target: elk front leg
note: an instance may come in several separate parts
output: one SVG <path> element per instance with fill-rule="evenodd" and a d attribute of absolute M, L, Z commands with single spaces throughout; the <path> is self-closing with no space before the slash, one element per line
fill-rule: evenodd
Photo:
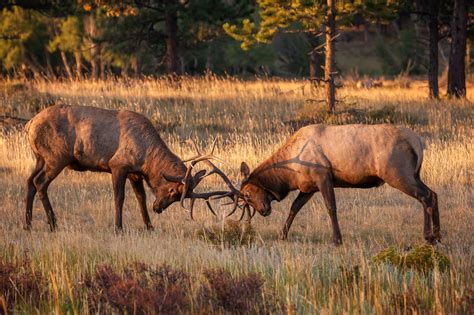
<path fill-rule="evenodd" d="M 146 227 L 146 229 L 150 231 L 154 229 L 152 224 L 147 210 L 146 199 L 146 194 L 143 183 L 143 180 L 134 180 L 130 179 L 131 184 L 135 194 L 140 207 L 142 218 Z"/>
<path fill-rule="evenodd" d="M 125 184 L 127 176 L 127 172 L 122 169 L 112 169 L 112 177 L 114 193 L 115 207 L 115 228 L 116 232 L 120 232 L 123 228 L 122 221 L 122 211 L 124 202 L 125 194 Z"/>
<path fill-rule="evenodd" d="M 309 200 L 314 194 L 315 193 L 310 193 L 300 192 L 297 197 L 293 202 L 290 209 L 290 212 L 284 226 L 280 235 L 280 239 L 282 240 L 286 240 L 288 235 L 288 232 L 290 228 L 295 217 L 299 211 Z"/>
<path fill-rule="evenodd" d="M 330 176 L 326 176 L 321 182 L 319 187 L 330 216 L 332 225 L 333 235 L 333 240 L 334 244 L 338 246 L 342 244 L 342 238 L 338 222 L 335 196 L 333 184 Z"/>

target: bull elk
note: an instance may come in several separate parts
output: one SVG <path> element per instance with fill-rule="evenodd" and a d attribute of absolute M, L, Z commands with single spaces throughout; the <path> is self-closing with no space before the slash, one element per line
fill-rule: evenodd
<path fill-rule="evenodd" d="M 311 125 L 302 128 L 291 136 L 289 140 L 270 157 L 262 163 L 251 173 L 245 161 L 241 165 L 241 179 L 242 183 L 238 197 L 246 208 L 250 206 L 256 211 L 265 217 L 271 213 L 271 201 L 282 201 L 290 191 L 299 190 L 299 194 L 293 202 L 288 217 L 281 233 L 281 238 L 286 239 L 293 220 L 299 211 L 316 192 L 320 191 L 331 219 L 334 244 L 343 244 L 337 217 L 334 188 L 367 188 L 376 187 L 386 183 L 393 187 L 418 200 L 424 207 L 424 237 L 430 243 L 441 240 L 437 195 L 419 178 L 423 159 L 423 147 L 421 139 L 408 128 L 389 125 L 349 125 L 337 126 Z"/>
<path fill-rule="evenodd" d="M 202 170 L 192 175 L 192 171 L 197 163 L 204 161 L 211 165 L 210 159 L 219 159 L 212 155 L 199 154 L 188 161 L 182 161 L 169 149 L 149 120 L 140 114 L 125 110 L 116 111 L 91 107 L 56 105 L 43 110 L 29 121 L 25 127 L 28 134 L 28 138 L 36 158 L 36 166 L 27 181 L 26 214 L 25 229 L 31 229 L 32 209 L 35 194 L 38 194 L 47 215 L 50 230 L 56 229 L 56 219 L 47 193 L 48 187 L 64 168 L 80 171 L 108 172 L 112 174 L 115 208 L 115 230 L 122 230 L 122 211 L 124 200 L 126 178 L 130 181 L 140 207 L 142 217 L 147 229 L 153 229 L 147 210 L 144 180 L 148 184 L 156 198 L 153 205 L 153 211 L 160 213 L 173 203 L 179 201 L 184 208 L 184 198 L 191 198 L 190 214 L 192 219 L 193 204 L 196 198 L 205 199 L 212 212 L 208 199 L 222 195 L 224 192 L 193 193 L 193 190 L 203 178 L 212 174 Z M 187 168 L 185 162 L 191 162 Z"/>

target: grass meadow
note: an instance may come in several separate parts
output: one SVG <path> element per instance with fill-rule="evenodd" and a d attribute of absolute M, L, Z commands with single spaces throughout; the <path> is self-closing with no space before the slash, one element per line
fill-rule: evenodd
<path fill-rule="evenodd" d="M 214 218 L 202 202 L 196 202 L 194 222 L 176 203 L 159 216 L 148 209 L 156 230 L 148 233 L 144 228 L 132 189 L 128 183 L 124 212 L 124 234 L 115 236 L 113 228 L 113 194 L 110 174 L 64 171 L 50 186 L 49 195 L 58 219 L 58 232 L 50 233 L 41 203 L 36 199 L 33 211 L 33 231 L 23 231 L 25 183 L 34 165 L 34 159 L 23 130 L 11 130 L 0 135 L 0 313 L 76 314 L 91 313 L 178 313 L 342 314 L 469 314 L 474 308 L 474 182 L 473 102 L 443 99 L 427 100 L 425 82 L 412 82 L 409 89 L 387 84 L 380 88 L 358 89 L 348 84 L 338 90 L 337 114 L 327 115 L 320 100 L 324 98 L 323 87 L 311 87 L 304 81 L 263 80 L 245 81 L 209 77 L 183 79 L 178 83 L 160 79 L 65 82 L 1 82 L 0 90 L 0 114 L 29 118 L 41 109 L 55 103 L 133 110 L 144 114 L 157 126 L 162 137 L 177 155 L 183 158 L 193 155 L 192 149 L 182 141 L 191 133 L 202 149 L 210 149 L 214 137 L 218 139 L 216 155 L 229 162 L 221 168 L 236 179 L 240 162 L 245 161 L 253 168 L 280 146 L 297 127 L 311 122 L 342 123 L 367 123 L 384 122 L 409 125 L 427 141 L 421 178 L 438 193 L 443 239 L 437 250 L 450 258 L 450 268 L 444 272 L 437 267 L 426 271 L 373 262 L 372 257 L 389 246 L 394 246 L 402 252 L 422 241 L 423 211 L 417 201 L 386 185 L 373 189 L 336 189 L 339 218 L 344 244 L 338 248 L 332 245 L 331 222 L 319 193 L 300 211 L 294 222 L 287 241 L 277 239 L 296 193 L 279 203 L 274 203 L 272 216 L 264 218 L 257 214 L 251 221 L 255 236 L 244 245 L 227 246 L 224 241 L 216 244 L 202 239 L 200 232 L 206 226 L 219 223 L 228 208 L 216 206 L 220 218 Z M 201 186 L 203 190 L 216 188 L 224 184 L 217 178 L 207 178 Z M 154 199 L 148 191 L 149 209 Z M 471 85 L 467 99 L 474 99 Z"/>

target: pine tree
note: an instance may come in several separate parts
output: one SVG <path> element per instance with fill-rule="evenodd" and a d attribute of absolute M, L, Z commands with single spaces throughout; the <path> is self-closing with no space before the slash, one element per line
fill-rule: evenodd
<path fill-rule="evenodd" d="M 11 8 L 4 8 L 0 15 L 0 58 L 4 67 L 11 70 L 20 72 L 26 76 L 26 70 L 30 70 L 36 78 L 42 77 L 46 72 L 43 66 L 45 57 L 45 52 L 44 48 L 49 40 L 47 30 L 47 18 L 36 12 L 15 6 Z"/>
<path fill-rule="evenodd" d="M 325 57 L 324 78 L 311 77 L 311 80 L 323 81 L 326 85 L 326 100 L 329 112 L 334 112 L 336 99 L 335 94 L 334 75 L 336 74 L 334 65 L 335 41 L 338 36 L 338 28 L 351 24 L 354 17 L 358 14 L 369 20 L 386 20 L 394 18 L 399 6 L 398 1 L 371 1 L 337 0 L 257 0 L 260 20 L 256 23 L 246 18 L 240 27 L 229 23 L 224 24 L 223 29 L 233 38 L 242 42 L 241 46 L 244 50 L 249 49 L 254 43 L 270 43 L 277 32 L 287 31 L 294 32 L 300 31 L 314 36 L 325 35 L 325 43 L 321 46 L 313 45 L 309 53 L 311 62 L 315 60 L 314 56 L 320 48 L 325 47 Z M 314 63 L 309 67 L 314 69 Z M 316 71 L 312 70 L 312 77 Z"/>
<path fill-rule="evenodd" d="M 84 34 L 82 20 L 77 16 L 68 16 L 68 17 L 59 21 L 59 30 L 56 36 L 48 43 L 48 51 L 53 52 L 59 50 L 61 54 L 67 70 L 69 66 L 66 60 L 65 53 L 69 53 L 74 56 L 76 65 L 76 78 L 82 78 L 82 58 L 81 51 L 83 48 L 83 40 Z M 70 70 L 67 71 L 72 79 L 72 74 Z"/>

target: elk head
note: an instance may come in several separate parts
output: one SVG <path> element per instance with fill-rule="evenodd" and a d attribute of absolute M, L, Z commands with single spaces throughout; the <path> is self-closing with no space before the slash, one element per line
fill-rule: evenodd
<path fill-rule="evenodd" d="M 271 202 L 275 199 L 273 194 L 256 183 L 249 180 L 250 174 L 250 170 L 248 166 L 245 162 L 241 163 L 240 171 L 241 181 L 242 183 L 240 191 L 240 197 L 244 200 L 245 206 L 254 208 L 254 214 L 256 210 L 259 213 L 263 216 L 267 216 L 271 214 L 272 209 L 271 206 Z"/>
<path fill-rule="evenodd" d="M 165 174 L 162 174 L 162 182 L 158 189 L 155 192 L 156 199 L 153 205 L 153 210 L 157 213 L 161 213 L 169 206 L 173 203 L 182 199 L 187 198 L 191 198 L 193 189 L 195 188 L 204 177 L 206 172 L 205 170 L 201 170 L 194 175 L 191 175 L 191 168 L 188 168 L 185 176 L 173 176 Z"/>
<path fill-rule="evenodd" d="M 237 207 L 238 198 L 233 196 L 238 194 L 238 190 L 233 185 L 230 179 L 218 168 L 210 160 L 216 160 L 226 164 L 223 160 L 213 155 L 214 150 L 216 146 L 217 138 L 213 144 L 211 153 L 207 154 L 202 154 L 193 140 L 190 137 L 186 142 L 192 145 L 197 152 L 197 155 L 182 162 L 189 164 L 183 177 L 177 176 L 162 175 L 164 182 L 156 194 L 156 200 L 153 207 L 155 212 L 160 213 L 175 201 L 179 201 L 181 206 L 185 209 L 190 212 L 191 219 L 193 219 L 193 207 L 196 199 L 201 199 L 205 200 L 208 207 L 212 214 L 217 216 L 211 205 L 210 201 L 213 200 L 228 197 L 234 200 L 233 204 Z M 205 193 L 197 193 L 193 191 L 204 178 L 213 174 L 216 174 L 222 177 L 225 182 L 229 187 L 231 191 L 213 191 Z M 211 168 L 210 173 L 203 169 L 192 176 L 192 171 L 200 161 L 206 164 Z M 190 198 L 190 205 L 188 210 L 185 205 L 185 199 Z"/>

